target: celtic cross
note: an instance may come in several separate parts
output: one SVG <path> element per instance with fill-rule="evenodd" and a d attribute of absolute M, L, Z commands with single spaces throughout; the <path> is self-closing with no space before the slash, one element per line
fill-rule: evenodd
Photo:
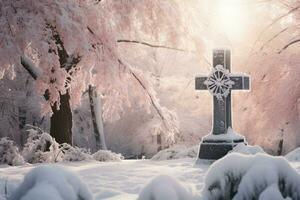
<path fill-rule="evenodd" d="M 223 142 L 225 144 L 229 142 L 233 143 L 244 142 L 244 138 L 237 139 L 234 141 L 228 141 L 226 136 L 229 128 L 233 127 L 232 126 L 231 99 L 231 90 L 249 90 L 250 86 L 250 80 L 249 76 L 245 75 L 237 75 L 231 74 L 231 57 L 229 49 L 217 49 L 213 51 L 213 67 L 212 71 L 209 76 L 202 76 L 196 77 L 196 81 L 195 85 L 197 90 L 208 90 L 213 96 L 213 126 L 212 130 L 211 135 L 202 139 L 202 146 L 200 146 L 200 153 L 201 155 L 201 150 L 204 158 L 207 159 L 217 159 L 225 155 L 229 149 L 233 147 L 223 146 L 218 145 L 217 147 L 213 146 L 217 143 L 219 144 Z M 218 155 L 209 155 L 210 153 L 214 154 L 213 149 L 215 148 L 219 152 Z M 203 145 L 204 142 L 206 146 L 201 149 Z M 219 136 L 217 140 L 215 136 Z M 211 151 L 209 152 L 205 152 L 203 151 Z"/>

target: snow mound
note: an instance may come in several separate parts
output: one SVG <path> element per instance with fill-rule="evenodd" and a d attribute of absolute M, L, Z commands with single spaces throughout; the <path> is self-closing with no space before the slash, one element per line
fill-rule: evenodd
<path fill-rule="evenodd" d="M 92 200 L 93 197 L 90 191 L 87 187 L 76 174 L 68 171 L 60 167 L 56 166 L 40 166 L 30 171 L 25 177 L 21 184 L 16 190 L 7 200 L 68 200 Z"/>
<path fill-rule="evenodd" d="M 165 175 L 162 175 L 155 178 L 141 191 L 139 195 L 138 200 L 190 200 L 193 198 L 192 197 L 182 185 L 176 180 L 170 177 Z"/>
<path fill-rule="evenodd" d="M 24 164 L 25 162 L 22 156 L 20 155 L 19 150 L 14 144 L 14 142 L 5 137 L 0 139 L 0 164 L 6 164 L 16 166 Z"/>
<path fill-rule="evenodd" d="M 211 165 L 206 175 L 204 191 L 204 199 L 210 200 L 215 199 L 231 199 L 235 200 L 246 199 L 267 199 L 268 194 L 272 193 L 273 197 L 272 199 L 283 199 L 288 197 L 292 199 L 300 199 L 300 176 L 294 168 L 282 157 L 275 157 L 264 154 L 248 155 L 244 155 L 236 153 L 231 153 Z"/>
<path fill-rule="evenodd" d="M 199 146 L 198 145 L 188 148 L 184 146 L 176 146 L 163 150 L 159 151 L 157 154 L 152 157 L 152 160 L 169 160 L 173 159 L 190 158 L 196 158 L 198 154 L 198 150 Z"/>
<path fill-rule="evenodd" d="M 65 143 L 61 145 L 61 150 L 63 153 L 63 155 L 61 155 L 63 161 L 76 161 L 91 160 L 93 159 L 88 150 L 83 148 L 76 147 L 76 146 L 74 147 L 66 143 Z"/>
<path fill-rule="evenodd" d="M 296 149 L 292 151 L 285 156 L 286 159 L 290 161 L 300 161 L 300 148 L 296 148 Z"/>
<path fill-rule="evenodd" d="M 249 145 L 245 145 L 244 143 L 239 143 L 238 145 L 233 148 L 234 149 L 229 152 L 232 153 L 239 153 L 243 154 L 252 155 L 259 153 L 266 153 L 261 147 L 257 145 L 253 146 Z"/>
<path fill-rule="evenodd" d="M 124 157 L 120 154 L 115 153 L 108 150 L 100 150 L 98 151 L 92 155 L 95 161 L 96 160 L 101 162 L 110 161 L 120 161 L 124 159 Z"/>
<path fill-rule="evenodd" d="M 269 186 L 260 194 L 259 199 L 260 200 L 292 200 L 292 199 L 288 197 L 286 198 L 283 197 L 281 193 L 277 184 L 273 184 Z"/>
<path fill-rule="evenodd" d="M 52 163 L 57 161 L 59 152 L 60 152 L 59 145 L 55 140 L 55 139 L 51 137 L 48 133 L 44 132 L 40 129 L 36 127 L 32 127 L 31 129 L 27 130 L 29 133 L 29 135 L 25 144 L 22 152 L 22 156 L 23 156 L 25 161 L 31 163 L 41 163 L 48 162 Z"/>

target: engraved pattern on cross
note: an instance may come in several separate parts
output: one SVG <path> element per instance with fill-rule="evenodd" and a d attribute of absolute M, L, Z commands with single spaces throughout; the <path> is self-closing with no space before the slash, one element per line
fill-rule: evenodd
<path fill-rule="evenodd" d="M 237 75 L 231 74 L 231 53 L 229 49 L 214 49 L 213 52 L 213 72 L 217 70 L 225 70 L 228 72 L 227 76 L 230 80 L 225 81 L 229 81 L 225 87 L 213 87 L 211 81 L 221 82 L 220 77 L 216 81 L 217 77 L 207 76 L 198 76 L 195 80 L 195 84 L 196 90 L 209 90 L 212 94 L 212 92 L 217 95 L 213 95 L 213 125 L 212 134 L 217 135 L 222 134 L 226 134 L 229 127 L 232 127 L 231 101 L 231 90 L 250 90 L 250 77 L 247 75 Z M 226 88 L 227 92 L 223 92 Z M 217 86 L 221 85 L 218 82 Z"/>

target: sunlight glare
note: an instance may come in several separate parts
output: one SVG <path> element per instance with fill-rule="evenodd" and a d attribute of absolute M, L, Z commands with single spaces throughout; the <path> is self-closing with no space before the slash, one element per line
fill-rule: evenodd
<path fill-rule="evenodd" d="M 219 32 L 224 33 L 225 33 L 227 37 L 231 40 L 241 38 L 247 29 L 247 21 L 248 23 L 246 6 L 244 6 L 245 0 L 218 0 L 217 3 L 215 13 L 215 20 L 216 26 Z"/>

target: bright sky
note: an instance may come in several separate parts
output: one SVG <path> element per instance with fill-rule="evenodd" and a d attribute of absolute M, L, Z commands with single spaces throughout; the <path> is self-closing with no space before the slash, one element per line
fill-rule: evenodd
<path fill-rule="evenodd" d="M 229 41 L 239 40 L 242 39 L 247 30 L 249 26 L 250 22 L 249 6 L 247 6 L 247 0 L 216 0 L 215 5 L 213 9 L 213 19 L 212 21 L 214 29 L 220 33 L 225 34 Z"/>

